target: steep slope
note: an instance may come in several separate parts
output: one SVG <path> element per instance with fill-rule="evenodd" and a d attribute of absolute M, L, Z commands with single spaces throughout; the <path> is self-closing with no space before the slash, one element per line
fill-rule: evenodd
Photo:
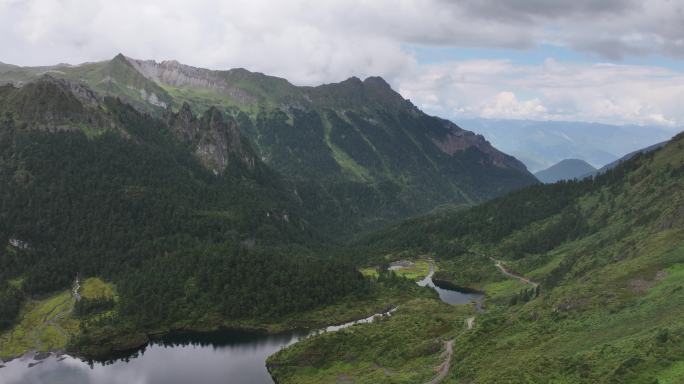
<path fill-rule="evenodd" d="M 562 180 L 571 180 L 583 177 L 596 171 L 596 168 L 595 168 L 583 160 L 579 159 L 566 159 L 544 170 L 535 173 L 535 176 L 544 183 L 553 183 Z"/>
<path fill-rule="evenodd" d="M 519 161 L 495 149 L 483 137 L 464 130 L 451 122 L 427 115 L 399 95 L 382 78 L 374 77 L 363 80 L 352 78 L 339 83 L 310 87 L 294 86 L 286 80 L 240 69 L 221 71 L 190 67 L 173 61 L 136 60 L 119 55 L 110 61 L 70 67 L 62 66 L 46 68 L 16 68 L 0 72 L 0 81 L 22 81 L 47 71 L 54 75 L 85 82 L 102 94 L 116 96 L 156 116 L 167 116 L 169 108 L 179 114 L 186 104 L 195 114 L 202 113 L 213 106 L 236 119 L 240 130 L 248 137 L 257 157 L 292 181 L 306 211 L 311 212 L 310 222 L 334 236 L 343 236 L 431 210 L 442 205 L 470 205 L 534 183 L 535 179 Z"/>
<path fill-rule="evenodd" d="M 438 279 L 487 292 L 486 313 L 474 314 L 474 327 L 464 327 L 456 331 L 411 307 L 411 312 L 399 312 L 382 327 L 394 327 L 396 322 L 408 322 L 415 328 L 431 327 L 432 333 L 412 343 L 434 345 L 434 340 L 454 340 L 453 364 L 445 383 L 468 383 L 554 382 L 563 383 L 679 383 L 684 381 L 684 246 L 684 135 L 679 135 L 661 149 L 634 157 L 597 178 L 531 187 L 456 214 L 448 213 L 414 220 L 374 235 L 349 252 L 372 266 L 405 256 L 430 254 L 438 260 Z M 361 330 L 344 335 L 324 336 L 275 355 L 270 361 L 277 362 L 276 379 L 280 382 L 317 382 L 312 378 L 335 374 L 360 382 L 412 382 L 389 374 L 394 366 L 374 368 L 377 357 L 365 352 L 381 348 L 395 367 L 410 362 L 424 350 L 410 346 L 384 343 L 380 324 L 373 330 Z M 336 365 L 337 345 L 344 345 L 356 359 Z M 317 369 L 310 368 L 311 355 Z M 523 282 L 511 276 L 526 276 Z M 538 282 L 540 286 L 524 283 L 528 281 Z"/>

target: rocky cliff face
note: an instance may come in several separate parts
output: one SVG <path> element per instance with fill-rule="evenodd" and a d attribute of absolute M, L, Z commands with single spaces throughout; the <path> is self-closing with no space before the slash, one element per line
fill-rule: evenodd
<path fill-rule="evenodd" d="M 239 100 L 243 104 L 248 104 L 256 101 L 255 97 L 244 91 L 230 84 L 220 72 L 184 65 L 174 60 L 163 61 L 159 63 L 153 60 L 138 60 L 127 58 L 128 62 L 136 69 L 146 77 L 154 82 L 174 87 L 186 87 L 202 89 L 210 89 Z"/>
<path fill-rule="evenodd" d="M 461 129 L 451 123 L 447 123 L 450 127 L 451 131 L 441 139 L 433 138 L 435 145 L 443 152 L 452 156 L 457 153 L 471 148 L 475 148 L 489 157 L 493 165 L 502 168 L 510 168 L 518 170 L 522 172 L 527 172 L 526 166 L 515 158 L 499 151 L 495 148 L 481 135 Z"/>
<path fill-rule="evenodd" d="M 53 132 L 62 131 L 82 131 L 89 136 L 97 135 L 107 131 L 114 131 L 125 137 L 130 137 L 124 124 L 115 116 L 107 112 L 103 98 L 84 84 L 46 75 L 18 87 L 11 85 L 0 86 L 0 113 L 9 112 L 17 122 L 20 128 Z M 222 173 L 231 162 L 237 162 L 251 170 L 255 168 L 256 158 L 249 144 L 242 136 L 235 120 L 225 116 L 216 108 L 210 108 L 197 118 L 185 103 L 176 114 L 167 109 L 165 120 L 170 130 L 178 140 L 191 146 L 193 152 L 203 164 L 217 174 Z"/>
<path fill-rule="evenodd" d="M 231 161 L 238 161 L 249 169 L 254 170 L 256 159 L 249 145 L 242 137 L 237 124 L 232 118 L 225 117 L 217 108 L 211 108 L 199 117 L 195 117 L 188 104 L 183 104 L 178 113 L 168 112 L 166 118 L 167 124 L 175 136 L 181 141 L 189 144 L 197 157 L 217 174 L 224 171 Z"/>

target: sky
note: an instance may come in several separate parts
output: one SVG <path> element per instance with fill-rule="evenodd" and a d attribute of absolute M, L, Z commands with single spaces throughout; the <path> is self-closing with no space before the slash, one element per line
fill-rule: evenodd
<path fill-rule="evenodd" d="M 194 66 L 216 69 L 239 67 L 283 77 L 300 86 L 341 81 L 349 77 L 382 76 L 399 92 L 427 112 L 449 118 L 469 117 L 600 122 L 614 124 L 662 125 L 674 129 L 684 125 L 684 5 L 682 0 L 459 0 L 191 0 L 0 0 L 0 62 L 21 65 L 44 65 L 106 60 L 120 52 L 133 58 L 158 60 L 173 59 Z"/>

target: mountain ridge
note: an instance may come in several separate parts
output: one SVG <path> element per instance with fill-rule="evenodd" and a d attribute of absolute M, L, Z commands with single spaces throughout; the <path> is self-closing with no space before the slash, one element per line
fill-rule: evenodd
<path fill-rule="evenodd" d="M 486 200 L 537 181 L 518 160 L 496 149 L 482 136 L 464 130 L 453 122 L 426 114 L 395 91 L 381 77 L 369 77 L 363 80 L 353 77 L 341 82 L 316 86 L 295 86 L 284 79 L 242 69 L 212 70 L 192 67 L 170 60 L 160 62 L 133 59 L 120 54 L 108 61 L 65 67 L 17 68 L 0 72 L 0 83 L 28 84 L 47 70 L 53 76 L 87 86 L 104 96 L 116 97 L 140 110 L 162 118 L 188 107 L 196 115 L 201 115 L 211 108 L 216 108 L 228 118 L 234 119 L 242 134 L 248 139 L 255 154 L 266 164 L 292 181 L 294 185 L 309 210 L 320 212 L 322 227 L 329 226 L 330 234 L 343 227 L 346 235 L 426 212 L 442 205 L 467 205 Z M 339 223 L 330 224 L 331 218 Z"/>

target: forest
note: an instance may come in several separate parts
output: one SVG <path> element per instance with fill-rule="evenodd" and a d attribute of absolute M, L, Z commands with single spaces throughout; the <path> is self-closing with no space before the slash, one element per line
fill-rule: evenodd
<path fill-rule="evenodd" d="M 106 99 L 107 114 L 126 127 L 129 138 L 115 132 L 106 132 L 90 138 L 81 131 L 46 132 L 24 128 L 21 116 L 4 114 L 0 134 L 0 208 L 0 241 L 5 244 L 0 251 L 0 328 L 7 328 L 15 322 L 23 300 L 71 287 L 77 277 L 97 276 L 116 284 L 120 298 L 116 303 L 116 317 L 108 320 L 109 325 L 132 324 L 141 329 L 213 313 L 230 320 L 283 314 L 319 306 L 351 294 L 363 295 L 368 284 L 351 263 L 322 256 L 320 240 L 300 213 L 301 209 L 287 191 L 284 181 L 262 164 L 250 170 L 236 163 L 222 175 L 215 175 L 201 165 L 186 147 L 173 139 L 162 121 L 142 114 L 115 99 Z M 84 302 L 76 308 L 77 315 L 105 309 L 112 304 Z M 19 239 L 27 247 L 15 247 L 8 244 L 9 239 Z"/>

